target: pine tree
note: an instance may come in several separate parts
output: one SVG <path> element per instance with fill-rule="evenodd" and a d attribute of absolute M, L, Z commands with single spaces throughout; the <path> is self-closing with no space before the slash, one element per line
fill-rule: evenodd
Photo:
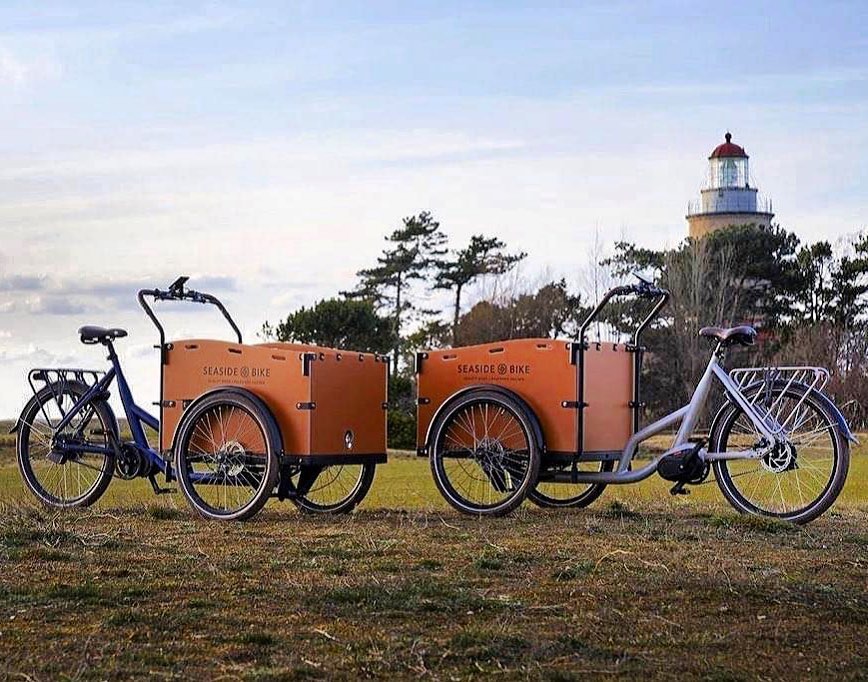
<path fill-rule="evenodd" d="M 458 335 L 462 293 L 464 288 L 480 276 L 490 274 L 504 274 L 526 257 L 526 253 L 508 254 L 503 252 L 507 244 L 496 238 L 487 238 L 481 235 L 474 235 L 466 247 L 455 252 L 451 259 L 442 261 L 438 264 L 439 270 L 436 275 L 434 289 L 454 291 L 452 334 L 452 346 L 458 345 Z"/>
<path fill-rule="evenodd" d="M 396 369 L 400 355 L 401 333 L 407 315 L 419 310 L 412 300 L 412 286 L 415 282 L 426 279 L 445 254 L 446 235 L 440 231 L 440 223 L 433 218 L 431 213 L 426 211 L 402 220 L 403 225 L 385 238 L 389 246 L 379 256 L 375 267 L 362 270 L 357 273 L 360 280 L 358 287 L 353 292 L 344 292 L 347 297 L 369 300 L 379 309 L 389 310 L 394 335 L 393 360 Z"/>

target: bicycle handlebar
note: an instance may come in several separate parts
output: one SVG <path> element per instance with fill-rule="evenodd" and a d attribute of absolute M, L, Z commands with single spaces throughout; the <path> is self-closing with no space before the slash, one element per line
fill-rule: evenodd
<path fill-rule="evenodd" d="M 669 297 L 669 291 L 658 287 L 648 282 L 643 281 L 641 284 L 625 285 L 613 288 L 607 295 L 615 296 L 634 295 L 640 298 L 655 298 L 664 296 Z"/>
<path fill-rule="evenodd" d="M 220 300 L 211 294 L 185 289 L 185 285 L 189 278 L 184 276 L 177 278 L 165 291 L 157 288 L 139 290 L 137 297 L 138 302 L 157 329 L 160 335 L 160 346 L 165 345 L 165 331 L 153 310 L 146 300 L 147 296 L 156 301 L 188 301 L 196 303 L 213 305 L 218 308 L 233 330 L 237 337 L 238 343 L 242 343 L 242 335 L 237 325 Z"/>
<path fill-rule="evenodd" d="M 607 292 L 602 299 L 582 323 L 579 334 L 579 340 L 584 344 L 586 330 L 612 298 L 619 296 L 634 296 L 638 298 L 659 299 L 650 312 L 634 331 L 633 338 L 633 345 L 637 345 L 640 335 L 669 300 L 671 294 L 668 290 L 655 286 L 649 281 L 637 275 L 640 283 L 615 287 Z"/>

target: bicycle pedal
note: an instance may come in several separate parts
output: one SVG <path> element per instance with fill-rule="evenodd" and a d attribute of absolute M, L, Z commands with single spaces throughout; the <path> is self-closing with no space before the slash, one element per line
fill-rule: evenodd
<path fill-rule="evenodd" d="M 669 491 L 670 495 L 690 495 L 690 490 L 685 488 L 685 482 L 677 482 Z"/>

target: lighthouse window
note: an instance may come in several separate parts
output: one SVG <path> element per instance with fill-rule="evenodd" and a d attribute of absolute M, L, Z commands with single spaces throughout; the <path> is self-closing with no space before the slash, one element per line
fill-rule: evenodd
<path fill-rule="evenodd" d="M 738 185 L 738 169 L 734 160 L 730 159 L 725 159 L 723 162 L 722 175 L 722 185 L 726 187 L 733 187 Z"/>

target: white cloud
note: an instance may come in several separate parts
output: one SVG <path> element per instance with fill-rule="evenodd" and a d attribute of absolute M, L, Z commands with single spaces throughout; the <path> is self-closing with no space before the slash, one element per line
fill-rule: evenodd
<path fill-rule="evenodd" d="M 61 75 L 61 65 L 53 59 L 46 56 L 41 56 L 29 59 L 20 57 L 7 49 L 0 46 L 0 85 L 18 87 L 30 84 L 35 81 L 55 79 Z"/>
<path fill-rule="evenodd" d="M 71 356 L 67 354 L 58 354 L 51 352 L 40 346 L 32 343 L 22 346 L 16 346 L 5 348 L 0 348 L 0 362 L 21 363 L 37 366 L 61 365 L 69 362 Z"/>
<path fill-rule="evenodd" d="M 308 173 L 312 167 L 326 168 L 336 161 L 344 166 L 355 163 L 419 162 L 428 159 L 445 159 L 455 155 L 499 153 L 521 150 L 522 141 L 491 136 L 487 138 L 461 133 L 416 129 L 410 130 L 355 131 L 347 133 L 287 136 L 234 143 L 228 142 L 162 149 L 120 148 L 61 154 L 52 151 L 42 162 L 30 154 L 19 159 L 7 158 L 0 170 L 0 180 L 8 181 L 29 178 L 55 178 L 118 175 L 130 176 L 169 169 L 173 172 L 193 169 L 212 174 L 216 171 L 237 168 L 242 164 L 254 164 L 259 168 L 291 168 L 303 165 Z"/>

